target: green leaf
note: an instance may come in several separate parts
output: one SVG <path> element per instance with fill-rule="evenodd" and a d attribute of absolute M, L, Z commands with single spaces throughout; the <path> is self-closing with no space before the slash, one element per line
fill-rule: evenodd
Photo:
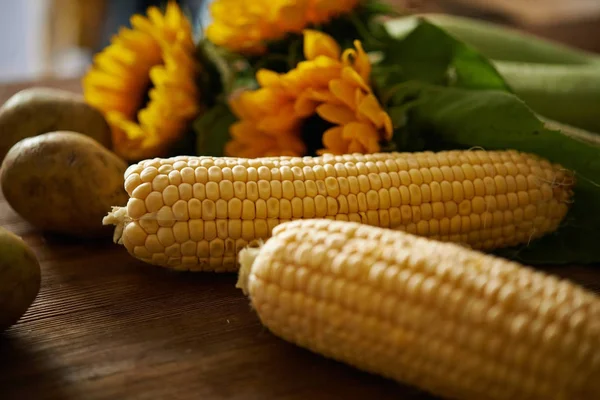
<path fill-rule="evenodd" d="M 402 38 L 391 39 L 388 44 L 384 59 L 374 70 L 374 75 L 382 74 L 387 77 L 389 83 L 395 83 L 415 80 L 432 84 L 478 89 L 492 89 L 510 91 L 509 87 L 490 61 L 468 46 L 453 37 L 437 26 L 421 18 L 413 28 L 407 28 L 408 33 Z"/>
<path fill-rule="evenodd" d="M 477 50 L 489 59 L 516 62 L 521 62 L 539 65 L 546 65 L 550 64 L 561 65 L 596 64 L 600 62 L 600 56 L 596 53 L 586 51 L 548 39 L 543 38 L 538 35 L 530 33 L 504 25 L 480 19 L 440 13 L 420 13 L 399 18 L 395 18 L 385 21 L 385 25 L 390 34 L 399 39 L 405 36 L 413 29 L 419 19 L 425 19 L 448 32 L 454 37 L 466 43 Z"/>
<path fill-rule="evenodd" d="M 419 98 L 409 110 L 409 134 L 425 142 L 412 141 L 414 150 L 431 149 L 435 150 L 480 147 L 489 150 L 513 149 L 539 155 L 576 172 L 577 181 L 573 203 L 564 223 L 557 232 L 533 241 L 527 245 L 500 251 L 499 254 L 530 264 L 551 264 L 600 262 L 600 249 L 596 238 L 600 230 L 600 214 L 597 210 L 600 198 L 600 146 L 555 129 L 549 129 L 522 100 L 510 93 L 494 90 L 473 90 L 437 86 L 414 82 L 406 82 L 407 89 L 398 91 L 399 95 L 394 97 L 395 106 L 408 100 L 400 94 L 409 93 Z"/>
<path fill-rule="evenodd" d="M 216 47 L 210 42 L 206 40 L 200 40 L 196 46 L 195 56 L 200 65 L 201 71 L 199 75 L 197 84 L 203 95 L 203 100 L 207 106 L 212 106 L 222 94 L 228 90 L 233 78 L 233 72 L 227 61 L 225 53 L 222 49 Z"/>
<path fill-rule="evenodd" d="M 366 0 L 361 3 L 359 10 L 360 13 L 365 15 L 371 18 L 377 16 L 399 16 L 403 14 L 396 7 L 391 5 L 387 2 L 383 2 L 376 0 Z"/>
<path fill-rule="evenodd" d="M 193 128 L 196 134 L 196 152 L 198 155 L 215 156 L 219 157 L 224 155 L 224 146 L 230 140 L 229 128 L 236 120 L 235 116 L 227 105 L 223 103 L 219 103 L 196 119 L 193 124 Z"/>

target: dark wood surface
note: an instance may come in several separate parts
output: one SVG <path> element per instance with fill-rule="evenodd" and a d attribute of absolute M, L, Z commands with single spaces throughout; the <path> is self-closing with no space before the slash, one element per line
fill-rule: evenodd
<path fill-rule="evenodd" d="M 435 399 L 418 391 L 354 369 L 291 345 L 275 337 L 262 327 L 241 292 L 234 287 L 236 275 L 176 273 L 144 264 L 129 256 L 123 248 L 107 240 L 94 242 L 48 236 L 40 233 L 14 213 L 4 199 L 0 197 L 0 225 L 24 237 L 38 256 L 43 271 L 42 288 L 36 301 L 17 325 L 0 335 L 0 399 L 86 399 L 128 400 L 133 399 L 396 399 Z M 547 267 L 548 271 L 568 278 L 600 292 L 600 266 Z M 0 85 L 0 103 L 26 85 Z M 80 85 L 75 81 L 55 81 L 42 84 L 77 91 Z"/>

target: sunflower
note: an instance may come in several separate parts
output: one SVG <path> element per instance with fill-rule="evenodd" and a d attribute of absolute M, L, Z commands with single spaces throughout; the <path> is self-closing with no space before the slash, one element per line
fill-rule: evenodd
<path fill-rule="evenodd" d="M 317 154 L 375 153 L 381 151 L 381 143 L 392 139 L 392 124 L 390 116 L 383 110 L 370 85 L 371 63 L 359 40 L 354 42 L 354 48 L 343 51 L 333 38 L 319 31 L 304 30 L 304 53 L 306 60 L 301 62 L 293 69 L 285 73 L 278 73 L 268 70 L 260 70 L 257 74 L 258 89 L 245 91 L 230 100 L 230 107 L 239 120 L 231 126 L 232 140 L 226 145 L 226 154 L 233 156 L 245 156 L 250 154 L 254 157 L 272 155 L 278 152 L 282 155 L 304 155 L 307 147 L 299 145 L 306 121 L 317 116 L 331 127 L 321 134 L 322 148 L 316 150 Z"/>
<path fill-rule="evenodd" d="M 196 79 L 200 69 L 194 57 L 195 48 L 191 24 L 175 2 L 168 2 L 164 15 L 157 7 L 150 7 L 147 11 L 147 16 L 136 15 L 131 18 L 132 29 L 122 28 L 105 49 L 95 56 L 93 65 L 83 78 L 83 90 L 86 101 L 104 114 L 112 130 L 114 151 L 126 160 L 132 161 L 166 155 L 171 146 L 185 134 L 191 121 L 201 110 Z"/>
<path fill-rule="evenodd" d="M 210 7 L 212 21 L 206 30 L 206 35 L 209 40 L 217 45 L 242 54 L 255 55 L 265 52 L 267 42 L 280 39 L 289 33 L 301 33 L 308 25 L 325 23 L 338 16 L 349 12 L 359 4 L 361 0 L 255 0 L 251 1 L 241 0 L 215 0 Z"/>

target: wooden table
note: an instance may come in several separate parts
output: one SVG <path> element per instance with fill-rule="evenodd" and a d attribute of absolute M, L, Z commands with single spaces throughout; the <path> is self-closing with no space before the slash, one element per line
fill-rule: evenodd
<path fill-rule="evenodd" d="M 0 197 L 0 225 L 24 237 L 39 257 L 43 272 L 42 288 L 36 301 L 19 323 L 0 336 L 0 399 L 113 400 L 146 399 L 365 399 L 435 399 L 414 389 L 362 372 L 291 345 L 275 337 L 262 327 L 241 292 L 234 288 L 236 275 L 176 273 L 141 263 L 128 255 L 124 249 L 108 240 L 92 242 L 53 237 L 41 234 L 14 213 L 4 199 Z M 600 268 L 573 266 L 546 268 L 551 272 L 570 278 L 600 292 Z M 43 85 L 79 91 L 78 82 L 57 80 Z M 0 86 L 1 103 L 25 85 Z"/>

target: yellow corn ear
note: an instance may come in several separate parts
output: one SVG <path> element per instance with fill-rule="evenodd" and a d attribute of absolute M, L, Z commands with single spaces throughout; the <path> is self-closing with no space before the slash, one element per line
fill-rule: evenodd
<path fill-rule="evenodd" d="M 526 243 L 556 229 L 567 212 L 572 193 L 573 180 L 569 172 L 538 157 L 513 151 L 447 151 L 449 152 L 393 153 L 292 158 L 282 157 L 251 159 L 179 156 L 173 158 L 147 160 L 131 166 L 125 174 L 125 188 L 131 197 L 125 208 L 115 208 L 104 220 L 104 224 L 116 224 L 115 240 L 123 244 L 132 255 L 146 262 L 176 269 L 225 271 L 237 269 L 236 257 L 240 249 L 257 240 L 267 239 L 275 225 L 292 220 L 316 218 L 355 222 L 403 231 L 444 241 L 460 242 L 477 249 L 492 249 Z"/>
<path fill-rule="evenodd" d="M 399 231 L 394 231 L 351 222 L 304 220 L 280 224 L 262 247 L 241 250 L 238 286 L 247 294 L 262 323 L 277 336 L 322 355 L 421 389 L 442 397 L 466 400 L 579 400 L 600 399 L 600 297 L 574 284 L 511 262 L 451 243 L 436 241 Z"/>

